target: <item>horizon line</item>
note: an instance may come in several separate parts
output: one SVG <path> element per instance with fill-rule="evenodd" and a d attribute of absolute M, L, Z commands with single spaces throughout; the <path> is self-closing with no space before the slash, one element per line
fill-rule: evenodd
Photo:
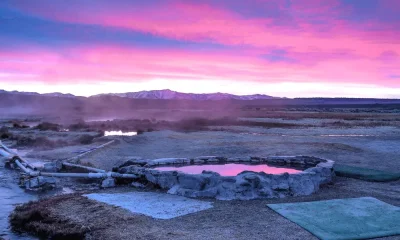
<path fill-rule="evenodd" d="M 75 97 L 80 97 L 84 98 L 97 97 L 103 95 L 123 94 L 130 93 L 144 92 L 157 91 L 169 91 L 178 93 L 198 95 L 217 94 L 226 94 L 236 96 L 252 96 L 257 95 L 266 96 L 277 99 L 293 99 L 291 100 L 300 99 L 366 99 L 389 100 L 400 100 L 400 98 L 390 98 L 368 97 L 345 97 L 337 96 L 331 97 L 333 96 L 327 97 L 320 96 L 306 97 L 278 97 L 266 94 L 261 93 L 245 94 L 236 94 L 225 92 L 206 92 L 200 93 L 186 92 L 178 91 L 170 89 L 163 89 L 141 90 L 137 91 L 117 92 L 107 92 L 91 95 L 86 96 L 74 94 L 69 92 L 63 92 L 59 91 L 55 92 L 33 92 L 14 90 L 10 90 L 0 89 L 0 93 L 2 92 L 13 93 L 11 92 L 26 93 L 30 93 L 42 95 L 59 93 L 65 95 L 71 95 Z M 273 99 L 253 99 L 256 100 L 275 100 Z M 158 99 L 161 100 L 174 100 L 174 99 Z M 147 99 L 145 98 L 136 98 L 138 99 Z M 120 96 L 113 96 L 118 97 L 125 98 Z M 250 100 L 244 100 L 247 101 L 252 101 Z M 130 97 L 125 97 L 128 98 Z M 175 99 L 176 100 L 180 99 Z M 184 100 L 186 99 L 181 99 Z"/>

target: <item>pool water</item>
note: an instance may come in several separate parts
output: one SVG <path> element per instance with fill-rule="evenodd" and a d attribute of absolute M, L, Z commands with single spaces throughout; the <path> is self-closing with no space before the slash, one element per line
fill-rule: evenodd
<path fill-rule="evenodd" d="M 222 176 L 235 176 L 244 171 L 263 172 L 269 174 L 297 173 L 303 171 L 297 169 L 281 167 L 277 166 L 272 166 L 265 164 L 254 165 L 242 164 L 230 163 L 232 164 L 216 164 L 198 165 L 176 166 L 166 166 L 154 168 L 157 170 L 164 171 L 178 171 L 190 174 L 201 174 L 204 170 L 209 171 L 217 172 Z"/>
<path fill-rule="evenodd" d="M 19 240 L 30 240 L 38 238 L 18 234 L 12 231 L 8 221 L 8 217 L 17 205 L 38 199 L 35 195 L 31 195 L 24 192 L 16 183 L 16 172 L 12 172 L 12 170 L 7 170 L 2 166 L 0 166 L 0 239 Z"/>
<path fill-rule="evenodd" d="M 133 136 L 137 135 L 137 132 L 130 132 L 114 131 L 105 131 L 105 134 L 103 135 L 108 136 Z"/>

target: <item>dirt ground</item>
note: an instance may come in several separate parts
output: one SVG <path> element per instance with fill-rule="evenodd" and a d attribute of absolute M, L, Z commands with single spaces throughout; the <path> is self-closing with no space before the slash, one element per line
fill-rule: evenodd
<path fill-rule="evenodd" d="M 217 156 L 236 157 L 282 155 L 310 155 L 334 160 L 338 163 L 390 171 L 400 170 L 400 163 L 399 159 L 400 153 L 400 128 L 386 126 L 384 127 L 371 127 L 337 128 L 319 127 L 290 129 L 280 128 L 236 127 L 224 127 L 223 131 L 204 131 L 185 133 L 165 130 L 165 131 L 148 132 L 134 137 L 103 137 L 104 142 L 116 138 L 118 142 L 83 159 L 100 168 L 109 169 L 133 157 L 148 159 L 171 157 L 191 157 L 216 155 Z M 28 157 L 49 160 L 74 156 L 74 151 L 84 148 L 86 146 L 77 146 L 44 151 L 35 151 L 27 154 Z M 86 147 L 89 148 L 95 146 L 95 144 Z"/>
<path fill-rule="evenodd" d="M 258 118 L 253 121 L 268 121 L 299 124 L 297 128 L 272 128 L 237 126 L 214 126 L 207 131 L 181 132 L 167 130 L 150 132 L 131 137 L 123 137 L 111 136 L 98 138 L 90 145 L 74 145 L 49 150 L 29 149 L 21 151 L 28 160 L 54 161 L 75 156 L 80 152 L 90 149 L 115 138 L 115 143 L 84 157 L 81 161 L 97 167 L 109 170 L 131 158 L 151 159 L 169 157 L 194 157 L 208 155 L 232 157 L 283 155 L 310 155 L 334 160 L 338 163 L 395 172 L 400 172 L 400 131 L 398 113 L 392 118 L 393 124 L 378 115 L 368 115 L 368 119 L 363 118 L 359 120 L 315 117 L 311 118 Z M 331 199 L 370 196 L 400 207 L 400 181 L 384 183 L 375 183 L 352 179 L 337 177 L 334 184 L 325 186 L 312 196 L 281 199 L 242 201 L 219 201 L 211 199 L 206 200 L 214 202 L 214 208 L 200 212 L 168 220 L 157 220 L 141 215 L 135 215 L 125 210 L 89 200 L 79 194 L 56 196 L 26 205 L 15 212 L 23 218 L 32 209 L 44 218 L 25 219 L 25 223 L 37 229 L 41 228 L 45 230 L 71 229 L 79 234 L 86 233 L 86 239 L 267 239 L 316 239 L 313 235 L 266 207 L 268 203 L 298 202 Z M 89 134 L 82 132 L 56 133 L 50 131 L 24 130 L 15 130 L 16 133 L 25 131 L 32 135 L 38 134 L 55 139 L 61 138 L 74 139 L 83 134 Z M 94 191 L 101 192 L 138 191 L 130 186 L 111 189 Z M 400 239 L 400 235 L 383 239 Z"/>
<path fill-rule="evenodd" d="M 44 219 L 29 222 L 32 225 L 43 225 L 48 229 L 56 229 L 61 222 L 64 229 L 69 226 L 77 231 L 88 232 L 85 239 L 225 239 L 318 239 L 310 233 L 276 213 L 265 205 L 271 203 L 298 202 L 369 196 L 373 197 L 396 206 L 400 206 L 400 181 L 388 183 L 374 183 L 351 179 L 338 177 L 333 185 L 328 185 L 322 188 L 318 193 L 311 196 L 280 199 L 241 201 L 219 201 L 211 199 L 205 200 L 214 202 L 214 208 L 207 210 L 168 220 L 158 220 L 142 215 L 135 215 L 123 209 L 96 202 L 76 194 L 61 196 L 35 203 L 28 208 L 47 213 Z M 136 191 L 132 189 L 120 188 L 111 190 L 102 190 L 106 192 Z M 389 240 L 400 239 L 400 236 L 381 238 Z M 17 214 L 25 212 L 17 211 Z"/>

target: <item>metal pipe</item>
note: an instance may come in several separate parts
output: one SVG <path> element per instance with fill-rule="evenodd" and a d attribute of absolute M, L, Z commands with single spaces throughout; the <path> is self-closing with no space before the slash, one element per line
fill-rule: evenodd
<path fill-rule="evenodd" d="M 111 140 L 113 141 L 110 141 L 95 148 L 87 151 L 87 152 L 82 153 L 78 155 L 67 159 L 66 161 L 69 161 L 76 160 L 86 155 L 87 154 L 99 149 L 111 144 L 112 143 L 116 140 Z"/>
<path fill-rule="evenodd" d="M 39 176 L 40 172 L 34 171 L 31 170 L 27 168 L 21 163 L 19 159 L 17 159 L 16 158 L 15 163 L 22 171 L 30 176 L 34 177 L 35 176 Z"/>
<path fill-rule="evenodd" d="M 12 158 L 13 155 L 7 151 L 3 149 L 0 148 L 0 155 L 1 155 L 7 158 Z"/>
<path fill-rule="evenodd" d="M 0 149 L 0 154 L 4 156 L 5 156 L 7 152 L 8 154 L 9 155 L 5 157 L 17 156 L 19 160 L 25 164 L 28 167 L 34 170 L 37 170 L 37 168 L 32 165 L 28 162 L 19 157 L 17 153 L 6 146 L 0 141 L 0 147 L 4 150 Z"/>
<path fill-rule="evenodd" d="M 105 173 L 106 171 L 101 169 L 90 167 L 80 165 L 66 162 L 63 162 L 62 165 L 70 167 L 73 167 L 85 169 L 89 171 L 100 173 Z"/>
<path fill-rule="evenodd" d="M 122 174 L 114 172 L 109 172 L 111 173 L 111 177 L 118 178 L 134 179 L 138 178 L 138 176 L 134 174 Z"/>
<path fill-rule="evenodd" d="M 37 173 L 41 176 L 58 177 L 66 177 L 85 178 L 95 178 L 99 179 L 111 177 L 115 178 L 119 178 L 136 179 L 137 177 L 136 175 L 132 174 L 121 174 L 112 172 L 98 173 L 53 173 L 43 172 L 39 172 Z"/>
<path fill-rule="evenodd" d="M 0 141 L 0 146 L 6 151 L 14 155 L 18 155 L 16 152 L 10 149 L 6 146 Z"/>
<path fill-rule="evenodd" d="M 40 176 L 55 177 L 64 177 L 81 178 L 106 178 L 102 175 L 104 174 L 94 175 L 90 175 L 94 173 L 54 173 L 44 172 L 40 172 L 39 174 Z"/>
<path fill-rule="evenodd" d="M 96 148 L 101 148 L 106 146 L 114 142 L 116 140 L 112 140 L 99 146 Z"/>
<path fill-rule="evenodd" d="M 122 174 L 114 172 L 106 172 L 105 170 L 94 168 L 84 166 L 70 163 L 63 162 L 62 164 L 66 166 L 77 167 L 86 169 L 91 171 L 95 171 L 95 173 L 60 173 L 42 172 L 30 169 L 24 166 L 25 165 L 29 167 L 28 163 L 20 158 L 17 154 L 13 155 L 0 141 L 0 155 L 5 157 L 9 157 L 13 156 L 14 162 L 23 172 L 31 177 L 43 176 L 52 177 L 63 177 L 86 178 L 100 179 L 109 178 L 114 178 L 135 179 L 139 177 L 134 174 Z M 112 141 L 102 145 L 105 146 L 109 144 L 114 141 Z"/>
<path fill-rule="evenodd" d="M 38 169 L 32 165 L 25 160 L 21 158 L 18 156 L 19 160 L 20 160 L 29 168 L 35 171 Z"/>
<path fill-rule="evenodd" d="M 59 177 L 65 177 L 86 178 L 94 178 L 99 179 L 111 177 L 115 178 L 136 179 L 137 177 L 136 175 L 132 174 L 121 174 L 113 172 L 93 173 L 55 173 L 45 172 L 33 171 L 25 167 L 19 160 L 15 160 L 16 165 L 24 172 L 30 176 L 34 177 L 38 176 Z"/>

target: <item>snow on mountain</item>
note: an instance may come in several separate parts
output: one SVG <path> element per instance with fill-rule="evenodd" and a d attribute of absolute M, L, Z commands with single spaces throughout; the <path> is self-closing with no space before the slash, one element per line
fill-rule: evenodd
<path fill-rule="evenodd" d="M 46 96 L 61 97 L 74 98 L 75 96 L 71 94 L 67 94 L 56 92 L 52 93 L 50 93 L 40 94 Z"/>

